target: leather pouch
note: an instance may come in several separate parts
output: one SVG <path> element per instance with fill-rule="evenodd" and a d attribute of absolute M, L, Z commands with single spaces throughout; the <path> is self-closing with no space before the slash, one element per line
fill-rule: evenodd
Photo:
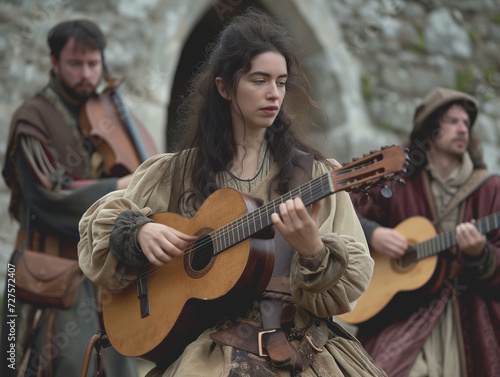
<path fill-rule="evenodd" d="M 85 278 L 78 265 L 78 261 L 59 257 L 27 249 L 21 252 L 16 264 L 16 273 L 15 277 L 16 295 L 26 301 L 39 306 L 45 306 L 65 309 L 71 307 L 75 304 L 78 290 L 78 286 L 82 283 Z"/>

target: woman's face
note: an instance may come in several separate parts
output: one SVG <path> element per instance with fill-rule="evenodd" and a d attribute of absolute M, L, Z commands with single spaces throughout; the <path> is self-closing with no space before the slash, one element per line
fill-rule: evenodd
<path fill-rule="evenodd" d="M 218 84 L 219 90 L 224 97 L 231 102 L 231 114 L 234 131 L 240 130 L 246 127 L 247 131 L 265 129 L 272 125 L 280 110 L 286 93 L 286 82 L 288 75 L 286 61 L 283 55 L 275 52 L 265 52 L 254 57 L 250 70 L 240 79 L 235 96 L 226 90 L 221 91 L 220 85 Z"/>

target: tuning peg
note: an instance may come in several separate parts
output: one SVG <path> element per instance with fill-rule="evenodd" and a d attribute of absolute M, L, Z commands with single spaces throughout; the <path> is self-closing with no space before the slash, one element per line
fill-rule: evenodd
<path fill-rule="evenodd" d="M 405 187 L 406 183 L 404 179 L 399 176 L 398 177 L 397 175 L 393 177 L 393 180 L 397 183 L 399 187 Z"/>
<path fill-rule="evenodd" d="M 363 194 L 360 199 L 360 205 L 364 205 L 367 204 L 369 196 L 370 196 L 371 192 L 366 188 L 361 188 L 360 187 L 359 192 Z"/>

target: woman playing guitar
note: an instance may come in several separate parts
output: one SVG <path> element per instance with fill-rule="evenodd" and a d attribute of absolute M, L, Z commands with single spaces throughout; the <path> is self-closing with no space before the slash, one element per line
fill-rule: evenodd
<path fill-rule="evenodd" d="M 309 376 L 323 375 L 324 369 L 335 375 L 358 376 L 386 375 L 372 363 L 355 339 L 329 321 L 329 317 L 350 310 L 368 285 L 373 265 L 367 249 L 359 222 L 346 191 L 313 202 L 292 190 L 298 187 L 313 195 L 322 187 L 315 179 L 325 174 L 327 187 L 331 169 L 341 167 L 335 160 L 330 160 L 301 137 L 301 129 L 310 122 L 300 110 L 310 102 L 308 83 L 295 51 L 295 43 L 286 30 L 264 13 L 251 11 L 235 18 L 219 37 L 206 64 L 195 78 L 184 109 L 185 134 L 177 153 L 160 155 L 148 160 L 137 170 L 127 191 L 112 194 L 97 202 L 88 210 L 81 223 L 80 264 L 89 278 L 106 288 L 105 324 L 112 344 L 123 354 L 145 357 L 158 363 L 156 372 L 168 376 L 186 375 L 225 376 L 240 374 L 273 376 L 292 375 L 303 371 Z M 124 312 L 130 319 L 118 327 Z M 266 206 L 281 197 L 273 209 Z M 307 182 L 312 179 L 311 190 L 307 190 Z"/>

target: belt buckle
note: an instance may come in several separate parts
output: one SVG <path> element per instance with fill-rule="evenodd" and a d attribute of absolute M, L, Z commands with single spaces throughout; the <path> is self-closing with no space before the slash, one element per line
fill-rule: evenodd
<path fill-rule="evenodd" d="M 311 336 L 308 334 L 306 334 L 305 337 L 307 341 L 311 347 L 313 349 L 317 352 L 319 353 L 323 352 L 323 349 L 316 346 L 312 340 Z"/>
<path fill-rule="evenodd" d="M 266 357 L 270 355 L 264 353 L 263 349 L 262 340 L 262 336 L 265 334 L 269 333 L 273 333 L 277 331 L 276 329 L 270 329 L 272 330 L 268 330 L 260 331 L 258 334 L 258 348 L 259 356 L 262 357 Z"/>

